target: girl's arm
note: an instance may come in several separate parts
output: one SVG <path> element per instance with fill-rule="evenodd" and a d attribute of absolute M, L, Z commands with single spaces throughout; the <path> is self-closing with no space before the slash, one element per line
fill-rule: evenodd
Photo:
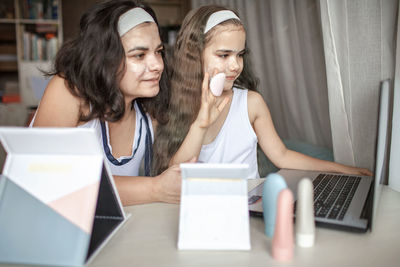
<path fill-rule="evenodd" d="M 73 95 L 67 87 L 64 79 L 58 76 L 54 76 L 50 81 L 44 93 L 37 111 L 36 112 L 35 120 L 33 126 L 52 127 L 74 127 L 78 126 L 81 109 L 81 99 Z"/>
<path fill-rule="evenodd" d="M 320 171 L 335 172 L 363 175 L 373 175 L 369 170 L 344 165 L 333 162 L 318 159 L 287 149 L 278 135 L 274 127 L 269 110 L 261 95 L 252 91 L 248 91 L 248 106 L 249 118 L 258 138 L 258 143 L 268 158 L 279 168 L 283 168 Z"/>
<path fill-rule="evenodd" d="M 186 136 L 179 149 L 171 159 L 169 165 L 181 163 L 189 160 L 195 157 L 197 158 L 200 153 L 204 138 L 207 131 L 208 127 L 214 123 L 229 100 L 229 97 L 224 98 L 222 102 L 217 106 L 216 102 L 217 98 L 210 92 L 209 87 L 209 74 L 205 73 L 203 81 L 202 86 L 201 106 L 198 114 L 196 119 L 191 126 Z"/>

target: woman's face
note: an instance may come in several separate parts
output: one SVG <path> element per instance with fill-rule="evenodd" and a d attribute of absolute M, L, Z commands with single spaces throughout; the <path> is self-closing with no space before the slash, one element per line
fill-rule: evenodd
<path fill-rule="evenodd" d="M 204 73 L 207 72 L 211 77 L 218 73 L 224 72 L 226 76 L 224 87 L 224 91 L 232 89 L 234 81 L 238 78 L 243 69 L 243 56 L 245 52 L 245 45 L 246 35 L 242 26 L 230 24 L 222 25 L 216 26 L 211 39 L 206 45 L 203 54 Z"/>
<path fill-rule="evenodd" d="M 123 35 L 121 39 L 125 54 L 125 59 L 126 69 L 121 81 L 120 86 L 122 92 L 127 102 L 128 102 L 139 97 L 153 97 L 157 95 L 159 91 L 159 83 L 164 67 L 162 56 L 163 47 L 156 24 L 152 22 L 141 24 L 133 28 L 124 35 Z"/>

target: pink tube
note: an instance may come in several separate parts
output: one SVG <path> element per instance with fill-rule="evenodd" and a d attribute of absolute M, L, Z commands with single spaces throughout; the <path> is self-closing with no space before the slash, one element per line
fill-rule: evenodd
<path fill-rule="evenodd" d="M 294 246 L 293 227 L 293 195 L 290 189 L 283 189 L 279 194 L 278 199 L 277 214 L 274 234 L 272 242 L 272 254 L 273 258 L 279 261 L 290 261 L 293 257 Z"/>

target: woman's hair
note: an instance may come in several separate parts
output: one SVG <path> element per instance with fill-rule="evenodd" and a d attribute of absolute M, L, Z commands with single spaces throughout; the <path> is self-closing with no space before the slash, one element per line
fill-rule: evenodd
<path fill-rule="evenodd" d="M 201 93 L 202 83 L 204 75 L 203 70 L 203 62 L 202 55 L 206 45 L 210 41 L 214 35 L 216 30 L 219 26 L 231 24 L 244 27 L 241 21 L 235 19 L 231 19 L 221 23 L 214 27 L 205 34 L 204 33 L 205 26 L 210 15 L 221 10 L 228 10 L 223 6 L 209 5 L 190 11 L 185 18 L 179 31 L 174 49 L 174 54 L 172 64 L 173 67 L 171 77 L 171 98 L 168 113 L 169 122 L 157 128 L 154 149 L 153 174 L 158 174 L 168 167 L 169 161 L 179 148 L 188 132 L 190 126 L 197 116 L 201 102 Z M 246 52 L 243 60 L 244 64 L 243 71 L 235 82 L 235 86 L 252 90 L 256 90 L 258 83 L 257 79 L 254 77 L 249 60 L 247 45 L 245 45 Z"/>
<path fill-rule="evenodd" d="M 125 71 L 125 52 L 118 31 L 118 22 L 121 15 L 131 9 L 141 7 L 152 16 L 158 26 L 154 11 L 149 7 L 137 1 L 119 0 L 114 0 L 103 2 L 95 5 L 84 13 L 80 21 L 80 32 L 77 37 L 64 43 L 57 54 L 53 70 L 46 75 L 58 75 L 65 79 L 67 86 L 73 95 L 80 97 L 91 107 L 89 114 L 81 115 L 80 120 L 87 121 L 96 118 L 109 121 L 118 121 L 125 112 L 125 105 L 124 98 L 119 85 Z M 168 107 L 169 93 L 169 88 L 166 62 L 164 61 L 164 70 L 161 77 L 159 94 L 152 98 L 145 98 L 137 99 L 148 113 L 162 124 L 166 122 L 165 111 Z"/>

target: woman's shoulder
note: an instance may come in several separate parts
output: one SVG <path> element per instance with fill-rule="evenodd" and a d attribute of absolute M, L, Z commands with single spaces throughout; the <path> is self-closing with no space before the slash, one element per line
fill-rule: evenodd
<path fill-rule="evenodd" d="M 84 102 L 82 98 L 72 93 L 65 79 L 55 74 L 50 80 L 46 88 L 40 103 L 36 116 L 35 125 L 46 126 L 75 126 L 78 124 Z"/>
<path fill-rule="evenodd" d="M 46 97 L 48 95 L 53 95 L 68 96 L 73 95 L 67 84 L 66 80 L 58 75 L 54 75 L 50 80 L 46 88 L 44 93 L 44 97 Z"/>
<path fill-rule="evenodd" d="M 54 75 L 51 79 L 45 91 L 45 93 L 57 98 L 59 100 L 67 101 L 69 103 L 73 103 L 78 104 L 81 106 L 84 102 L 83 98 L 79 97 L 78 93 L 73 93 L 75 89 L 71 89 L 68 84 L 66 80 L 62 77 L 58 75 Z"/>

